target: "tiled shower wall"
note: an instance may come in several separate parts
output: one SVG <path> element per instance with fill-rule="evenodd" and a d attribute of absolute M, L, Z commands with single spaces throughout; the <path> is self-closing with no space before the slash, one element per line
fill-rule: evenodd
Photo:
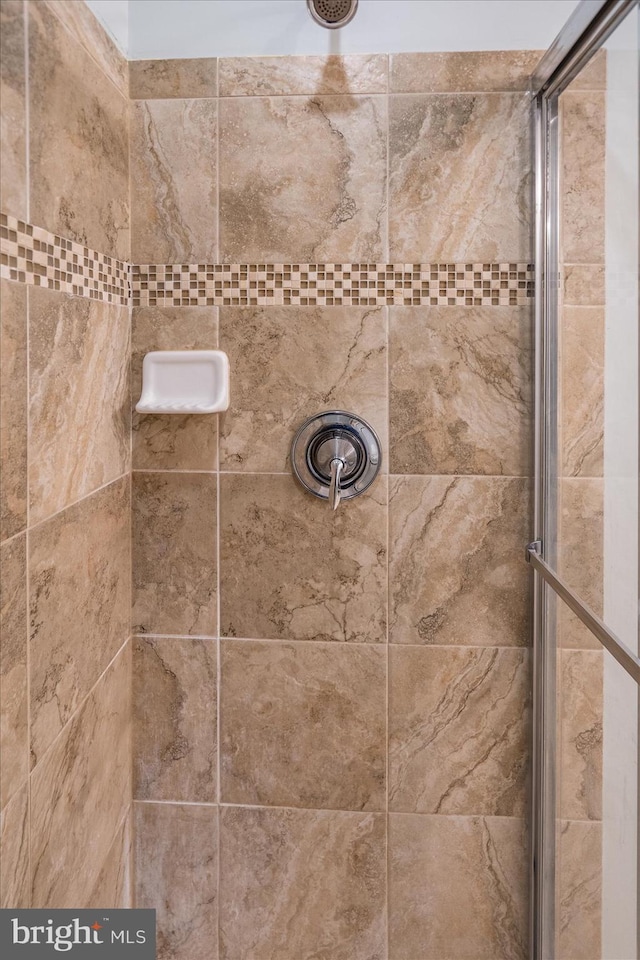
<path fill-rule="evenodd" d="M 158 907 L 162 958 L 320 958 L 355 960 L 526 957 L 527 914 L 528 580 L 521 553 L 529 531 L 531 313 L 528 305 L 346 303 L 209 305 L 180 290 L 174 298 L 146 296 L 133 311 L 133 400 L 138 396 L 142 355 L 152 349 L 221 347 L 231 357 L 232 405 L 221 417 L 133 417 L 134 751 L 138 904 Z M 238 265 L 285 264 L 316 273 L 328 264 L 526 264 L 530 256 L 530 164 L 527 78 L 538 57 L 533 52 L 132 62 L 131 66 L 132 262 L 180 272 L 182 265 Z M 297 487 L 287 463 L 290 440 L 304 417 L 329 407 L 350 409 L 368 419 L 383 440 L 384 471 L 369 492 L 335 512 Z"/>
<path fill-rule="evenodd" d="M 561 95 L 559 110 L 562 203 L 560 231 L 563 278 L 559 318 L 560 385 L 558 411 L 558 568 L 562 576 L 601 617 L 603 613 L 604 583 L 604 490 L 605 206 L 606 52 L 602 50 Z M 558 673 L 558 776 L 557 925 L 557 957 L 575 960 L 601 955 L 603 774 L 603 649 L 569 609 L 562 606 L 557 611 Z"/>
<path fill-rule="evenodd" d="M 129 307 L 65 294 L 53 278 L 51 288 L 1 280 L 2 437 L 1 530 L 2 639 L 0 673 L 2 776 L 0 786 L 2 821 L 1 902 L 3 907 L 125 906 L 129 901 L 129 819 L 131 802 L 130 667 L 130 494 Z M 0 8 L 2 105 L 1 208 L 3 213 L 121 260 L 129 259 L 129 191 L 127 65 L 83 3 L 2 1 Z"/>

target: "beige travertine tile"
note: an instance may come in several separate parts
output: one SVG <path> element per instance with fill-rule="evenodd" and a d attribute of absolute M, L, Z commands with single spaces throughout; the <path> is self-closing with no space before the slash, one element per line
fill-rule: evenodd
<path fill-rule="evenodd" d="M 86 909 L 107 907 L 114 908 L 128 908 L 132 907 L 131 898 L 131 834 L 130 815 L 129 813 L 118 830 L 95 883 L 89 895 L 84 897 L 82 906 Z"/>
<path fill-rule="evenodd" d="M 246 809 L 221 808 L 220 848 L 220 960 L 271 960 L 275 958 L 330 958 L 334 960 L 381 960 L 386 956 L 385 903 L 385 824 L 383 815 L 321 811 Z"/>
<path fill-rule="evenodd" d="M 55 908 L 74 907 L 82 903 L 100 877 L 101 870 L 131 800 L 131 694 L 130 650 L 128 644 L 97 684 L 81 708 L 31 775 L 31 858 L 33 873 L 32 901 L 34 906 Z"/>
<path fill-rule="evenodd" d="M 127 72 L 127 61 L 95 15 L 86 3 L 80 3 L 76 0 L 46 0 L 48 5 L 72 35 L 84 48 L 125 97 L 128 95 Z"/>
<path fill-rule="evenodd" d="M 605 304 L 605 275 L 604 264 L 565 264 L 563 270 L 563 301 L 565 306 L 599 306 Z"/>
<path fill-rule="evenodd" d="M 31 747 L 33 759 L 37 761 L 74 712 L 129 635 L 130 569 L 129 480 L 124 478 L 57 515 L 31 532 L 29 547 L 30 608 L 31 620 L 30 653 Z"/>
<path fill-rule="evenodd" d="M 604 486 L 602 478 L 565 478 L 558 481 L 558 501 L 557 568 L 560 576 L 598 616 L 602 616 L 603 592 L 604 532 L 603 509 Z M 558 633 L 561 646 L 566 647 L 600 649 L 600 644 L 572 613 L 565 604 L 559 603 L 558 608 Z"/>
<path fill-rule="evenodd" d="M 25 782 L 22 787 L 16 792 L 0 813 L 0 907 L 4 909 L 30 908 L 29 843 L 29 786 Z"/>
<path fill-rule="evenodd" d="M 134 642 L 134 796 L 138 800 L 162 800 L 196 802 L 216 802 L 217 731 L 217 650 L 215 641 L 171 638 L 138 638 Z"/>
<path fill-rule="evenodd" d="M 379 476 L 366 494 L 332 513 L 327 503 L 304 491 L 291 476 L 221 475 L 221 635 L 258 639 L 382 642 L 386 639 L 386 522 L 387 478 Z"/>
<path fill-rule="evenodd" d="M 528 764 L 529 714 L 529 658 L 526 650 L 496 649 L 392 647 L 390 651 L 389 760 L 389 809 L 400 812 L 469 815 L 523 816 L 525 812 Z"/>
<path fill-rule="evenodd" d="M 557 936 L 557 960 L 595 960 L 601 956 L 602 884 L 602 827 L 600 823 L 564 822 L 560 826 L 557 844 L 557 893 L 556 914 Z"/>
<path fill-rule="evenodd" d="M 221 706 L 221 800 L 230 803 L 351 810 L 385 810 L 386 701 L 386 669 L 384 648 L 349 644 L 337 648 L 332 644 L 289 644 L 238 640 L 222 643 Z"/>
<path fill-rule="evenodd" d="M 215 470 L 217 465 L 218 415 L 141 415 L 133 409 L 133 465 L 135 469 Z M 217 349 L 218 339 L 217 308 L 161 307 L 133 308 L 132 315 L 132 403 L 134 407 L 140 398 L 142 381 L 142 364 L 145 353 L 158 350 Z M 234 395 L 240 389 L 234 370 Z"/>
<path fill-rule="evenodd" d="M 604 262 L 605 166 L 605 94 L 596 92 L 573 92 L 568 90 L 561 95 L 559 103 L 561 175 L 560 180 L 561 209 L 560 213 L 561 231 L 560 259 L 573 264 L 595 264 Z"/>
<path fill-rule="evenodd" d="M 133 100 L 162 99 L 212 98 L 217 96 L 217 76 L 218 62 L 216 58 L 191 58 L 182 59 L 134 60 L 129 62 L 129 95 Z"/>
<path fill-rule="evenodd" d="M 396 960 L 524 960 L 527 956 L 527 927 L 528 911 L 527 892 L 528 846 L 524 821 L 506 818 L 452 817 L 391 814 L 389 827 L 390 885 L 390 959 Z"/>
<path fill-rule="evenodd" d="M 524 646 L 529 642 L 528 606 L 530 574 L 523 556 L 523 547 L 530 529 L 528 480 L 496 477 L 413 477 L 391 477 L 389 499 L 390 551 L 390 641 L 394 643 Z"/>
<path fill-rule="evenodd" d="M 137 263 L 214 263 L 218 259 L 216 228 L 217 206 L 216 190 L 217 150 L 217 101 L 210 99 L 176 99 L 172 100 L 138 100 L 131 104 L 131 175 L 133 187 L 131 201 L 132 231 L 132 260 Z"/>
<path fill-rule="evenodd" d="M 27 521 L 27 304 L 27 292 L 24 285 L 2 280 L 0 284 L 0 523 L 0 541 L 14 535 L 26 527 Z"/>
<path fill-rule="evenodd" d="M 0 209 L 3 213 L 25 220 L 27 213 L 26 88 L 24 5 L 22 0 L 4 0 L 0 5 L 0 98 L 1 102 L 0 121 Z"/>
<path fill-rule="evenodd" d="M 221 469 L 276 472 L 289 470 L 289 452 L 293 436 L 304 419 L 324 409 L 344 409 L 364 417 L 380 436 L 383 447 L 383 468 L 386 469 L 387 399 L 386 392 L 386 311 L 382 308 L 334 307 L 220 308 L 220 347 L 228 353 L 233 374 L 233 400 L 229 410 L 221 418 Z"/>
<path fill-rule="evenodd" d="M 423 53 L 395 53 L 390 58 L 390 91 L 396 93 L 467 92 L 472 91 L 497 92 L 529 90 L 531 76 L 542 55 L 542 51 L 526 50 L 493 51 Z"/>
<path fill-rule="evenodd" d="M 390 472 L 398 474 L 481 474 L 523 476 L 529 475 L 532 425 L 532 366 L 531 319 L 529 307 L 414 307 L 390 308 Z"/>
<path fill-rule="evenodd" d="M 122 260 L 130 259 L 129 219 L 128 101 L 113 85 L 84 49 L 67 31 L 45 3 L 29 3 L 30 177 L 30 221 L 63 237 L 85 244 L 94 249 Z"/>
<path fill-rule="evenodd" d="M 558 787 L 558 815 L 561 819 L 598 820 L 602 818 L 603 709 L 603 653 L 599 650 L 564 650 L 558 652 L 558 750 L 559 764 Z"/>
<path fill-rule="evenodd" d="M 157 912 L 157 960 L 215 960 L 218 956 L 217 907 L 218 807 L 211 805 L 190 805 L 135 803 L 136 881 L 135 905 L 139 908 L 154 908 Z"/>
<path fill-rule="evenodd" d="M 198 635 L 213 636 L 216 630 L 216 476 L 205 474 L 135 473 L 133 479 L 133 632 L 178 635 Z"/>
<path fill-rule="evenodd" d="M 597 50 L 592 58 L 589 62 L 580 72 L 567 88 L 570 92 L 585 90 L 605 90 L 607 81 L 607 50 L 602 48 Z"/>
<path fill-rule="evenodd" d="M 530 196 L 531 164 L 529 140 L 530 106 L 524 94 L 429 94 L 422 96 L 393 95 L 390 99 L 389 141 L 389 259 L 402 262 L 459 261 L 523 261 L 531 254 Z"/>
<path fill-rule="evenodd" d="M 24 534 L 0 546 L 0 703 L 1 707 L 0 730 L 0 810 L 27 778 L 29 769 L 27 670 L 27 602 L 26 579 L 26 537 Z"/>
<path fill-rule="evenodd" d="M 288 262 L 381 260 L 386 248 L 386 99 L 361 96 L 338 97 L 225 99 L 220 101 L 220 255 L 223 262 L 282 261 Z"/>
<path fill-rule="evenodd" d="M 29 440 L 29 495 L 31 524 L 40 521 L 123 474 L 130 469 L 129 320 L 127 308 L 35 287 L 29 294 L 30 433 Z"/>
<path fill-rule="evenodd" d="M 220 97 L 237 96 L 320 95 L 387 93 L 388 59 L 386 54 L 353 54 L 349 55 L 306 56 L 281 56 L 222 58 L 219 62 Z"/>
<path fill-rule="evenodd" d="M 560 402 L 561 411 L 558 429 L 562 458 L 561 468 L 563 477 L 602 477 L 604 465 L 604 382 L 605 312 L 602 307 L 577 307 L 564 306 L 560 314 L 561 366 Z"/>

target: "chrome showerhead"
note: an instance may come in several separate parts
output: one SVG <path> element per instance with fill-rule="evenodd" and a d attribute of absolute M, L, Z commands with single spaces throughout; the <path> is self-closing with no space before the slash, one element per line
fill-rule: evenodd
<path fill-rule="evenodd" d="M 313 19 L 322 26 L 329 29 L 337 29 L 349 23 L 355 15 L 358 5 L 358 0 L 307 0 L 308 9 Z"/>

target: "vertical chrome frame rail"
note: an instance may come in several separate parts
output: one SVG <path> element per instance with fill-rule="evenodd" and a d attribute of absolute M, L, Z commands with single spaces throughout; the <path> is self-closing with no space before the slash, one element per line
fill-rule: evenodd
<path fill-rule="evenodd" d="M 537 556 L 555 566 L 556 497 L 554 487 L 557 425 L 555 403 L 557 351 L 557 312 L 559 212 L 559 158 L 557 104 L 559 96 L 639 0 L 583 0 L 538 65 L 532 80 L 535 182 L 535 369 L 534 544 Z M 541 575 L 540 565 L 534 564 L 533 591 L 533 706 L 531 850 L 530 869 L 531 908 L 530 919 L 530 960 L 552 960 L 555 955 L 556 765 L 556 703 L 555 592 Z"/>

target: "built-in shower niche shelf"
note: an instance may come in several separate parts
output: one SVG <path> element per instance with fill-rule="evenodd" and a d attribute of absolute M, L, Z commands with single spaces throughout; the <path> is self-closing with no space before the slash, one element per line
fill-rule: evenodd
<path fill-rule="evenodd" d="M 187 350 L 183 351 L 155 351 L 146 354 L 143 361 L 142 376 L 142 394 L 136 406 L 137 412 L 145 414 L 208 414 L 226 411 L 229 405 L 229 362 L 226 353 L 218 350 Z"/>

